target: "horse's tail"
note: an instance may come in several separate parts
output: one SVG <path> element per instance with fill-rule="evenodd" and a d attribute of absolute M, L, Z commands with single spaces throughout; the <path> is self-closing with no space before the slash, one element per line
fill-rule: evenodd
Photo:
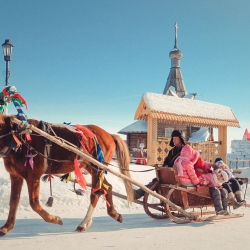
<path fill-rule="evenodd" d="M 121 173 L 126 176 L 130 178 L 131 178 L 129 170 L 130 158 L 128 147 L 126 143 L 124 142 L 120 136 L 112 134 L 112 136 L 115 142 L 116 146 L 116 152 L 118 165 Z M 123 179 L 127 195 L 127 199 L 130 206 L 133 201 L 134 201 L 134 190 L 133 190 L 131 182 L 128 181 Z"/>

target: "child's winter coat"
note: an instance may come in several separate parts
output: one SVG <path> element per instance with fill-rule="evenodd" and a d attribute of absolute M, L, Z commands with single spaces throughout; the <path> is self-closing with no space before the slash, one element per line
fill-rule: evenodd
<path fill-rule="evenodd" d="M 212 169 L 211 169 L 213 165 L 211 162 L 208 162 L 204 161 L 200 156 L 197 161 L 194 165 L 194 167 L 196 174 L 198 178 L 203 174 L 207 173 L 212 172 Z"/>
<path fill-rule="evenodd" d="M 191 183 L 195 185 L 199 184 L 199 179 L 198 179 L 194 169 L 194 164 L 197 160 L 199 156 L 199 152 L 195 150 L 191 147 L 189 145 L 185 145 L 182 149 L 180 153 L 180 155 L 175 161 L 174 165 L 177 167 L 178 175 L 180 182 L 186 184 L 191 184 Z"/>
<path fill-rule="evenodd" d="M 226 172 L 218 169 L 217 170 L 213 170 L 212 173 L 209 173 L 203 174 L 199 176 L 199 180 L 201 185 L 207 185 L 211 187 L 222 188 L 222 186 L 223 182 L 220 182 L 217 177 L 218 174 L 222 174 L 223 178 L 224 178 L 224 182 L 227 182 L 228 180 L 228 176 Z"/>

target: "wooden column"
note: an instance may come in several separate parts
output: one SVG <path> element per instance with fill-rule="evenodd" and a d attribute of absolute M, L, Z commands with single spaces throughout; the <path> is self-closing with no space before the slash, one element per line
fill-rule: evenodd
<path fill-rule="evenodd" d="M 219 156 L 222 157 L 223 160 L 226 164 L 227 158 L 227 127 L 225 126 L 219 126 L 218 129 L 218 141 L 221 141 L 221 145 L 220 149 Z"/>
<path fill-rule="evenodd" d="M 156 162 L 157 153 L 156 155 L 157 146 L 157 119 L 156 119 L 149 115 L 148 118 L 148 125 L 147 142 L 147 159 L 148 165 L 154 165 Z"/>

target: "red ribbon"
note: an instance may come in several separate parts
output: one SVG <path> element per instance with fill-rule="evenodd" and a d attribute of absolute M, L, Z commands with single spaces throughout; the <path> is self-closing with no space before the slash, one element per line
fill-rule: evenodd
<path fill-rule="evenodd" d="M 75 171 L 74 169 L 75 175 L 76 180 L 81 187 L 85 190 L 86 190 L 87 184 L 87 183 L 84 177 L 83 176 L 81 171 L 79 167 L 78 161 L 76 158 L 74 161 Z"/>

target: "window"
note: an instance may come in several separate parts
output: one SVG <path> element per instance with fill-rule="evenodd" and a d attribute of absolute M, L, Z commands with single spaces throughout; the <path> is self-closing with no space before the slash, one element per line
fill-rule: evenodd
<path fill-rule="evenodd" d="M 165 128 L 165 138 L 171 138 L 171 135 L 174 129 L 175 128 Z"/>

